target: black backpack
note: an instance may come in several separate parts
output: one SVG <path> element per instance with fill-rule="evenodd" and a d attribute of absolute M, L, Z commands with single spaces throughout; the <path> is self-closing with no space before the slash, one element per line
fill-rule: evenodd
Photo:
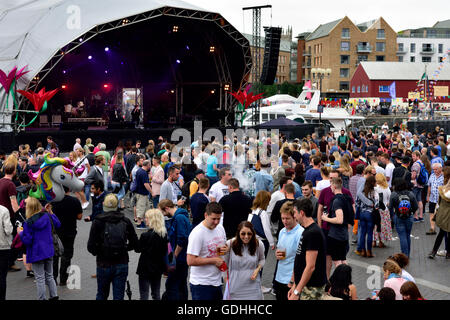
<path fill-rule="evenodd" d="M 126 253 L 127 253 L 127 224 L 124 218 L 120 220 L 115 222 L 109 221 L 105 222 L 103 237 L 103 245 L 102 247 L 104 256 L 111 259 L 117 258 Z"/>
<path fill-rule="evenodd" d="M 190 186 L 193 181 L 195 181 L 198 185 L 199 181 L 197 178 L 194 178 L 194 179 L 184 184 L 182 188 L 181 187 L 182 196 L 186 197 L 186 201 L 185 203 L 186 205 L 189 201 L 190 195 Z"/>
<path fill-rule="evenodd" d="M 263 210 L 259 210 L 259 211 L 257 214 L 253 214 L 252 217 L 251 222 L 257 235 L 263 239 L 266 239 L 266 237 L 262 223 L 262 221 L 260 215 L 262 211 Z"/>

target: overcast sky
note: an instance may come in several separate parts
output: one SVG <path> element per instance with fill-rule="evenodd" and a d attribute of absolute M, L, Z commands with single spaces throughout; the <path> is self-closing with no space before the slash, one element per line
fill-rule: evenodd
<path fill-rule="evenodd" d="M 271 4 L 273 9 L 262 9 L 262 25 L 280 26 L 284 28 L 292 25 L 294 36 L 306 31 L 312 31 L 321 24 L 340 19 L 347 15 L 356 24 L 383 17 L 396 32 L 409 28 L 432 27 L 435 22 L 450 19 L 450 0 L 374 0 L 370 1 L 358 0 L 267 0 L 185 0 L 185 1 L 211 11 L 220 13 L 241 32 L 252 33 L 252 16 L 251 11 L 247 11 L 243 14 L 243 7 Z"/>

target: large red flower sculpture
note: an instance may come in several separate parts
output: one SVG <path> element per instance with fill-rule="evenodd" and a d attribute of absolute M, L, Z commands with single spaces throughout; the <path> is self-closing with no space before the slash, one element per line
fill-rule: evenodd
<path fill-rule="evenodd" d="M 0 70 L 0 83 L 3 87 L 4 88 L 6 93 L 8 94 L 10 90 L 11 85 L 15 79 L 17 80 L 21 78 L 24 74 L 28 73 L 30 71 L 25 71 L 23 70 L 27 67 L 26 66 L 21 69 L 17 72 L 17 66 L 16 66 L 6 75 L 5 71 Z"/>
<path fill-rule="evenodd" d="M 38 93 L 30 91 L 29 92 L 22 90 L 18 90 L 18 92 L 30 100 L 34 107 L 35 111 L 40 112 L 46 111 L 45 110 L 47 106 L 47 102 L 59 91 L 59 89 L 55 89 L 47 92 L 45 92 L 45 87 L 40 90 Z"/>

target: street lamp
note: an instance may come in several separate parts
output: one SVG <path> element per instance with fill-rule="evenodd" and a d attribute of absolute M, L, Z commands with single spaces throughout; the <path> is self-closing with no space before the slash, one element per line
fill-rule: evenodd
<path fill-rule="evenodd" d="M 331 73 L 331 69 L 329 68 L 325 69 L 321 68 L 312 68 L 311 72 L 314 74 L 316 74 L 317 77 L 320 81 L 320 89 L 318 90 L 322 91 L 322 79 L 324 79 L 326 75 L 327 79 L 329 77 Z"/>

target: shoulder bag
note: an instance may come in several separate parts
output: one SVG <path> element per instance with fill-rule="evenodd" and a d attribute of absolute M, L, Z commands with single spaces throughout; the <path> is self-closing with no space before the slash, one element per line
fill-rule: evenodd
<path fill-rule="evenodd" d="M 54 249 L 54 256 L 57 257 L 61 257 L 64 253 L 64 247 L 61 240 L 60 239 L 56 232 L 51 216 L 48 214 L 52 228 L 52 234 Z"/>

